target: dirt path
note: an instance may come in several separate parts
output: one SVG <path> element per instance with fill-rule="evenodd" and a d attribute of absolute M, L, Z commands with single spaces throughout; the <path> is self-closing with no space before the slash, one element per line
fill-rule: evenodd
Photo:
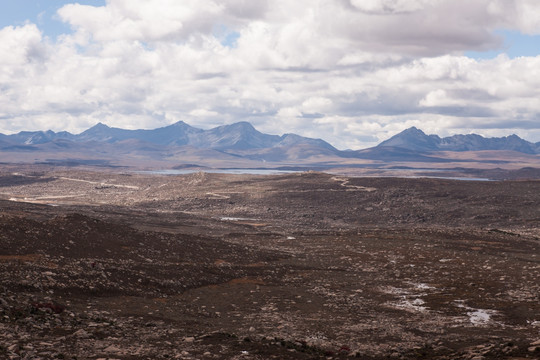
<path fill-rule="evenodd" d="M 125 188 L 130 189 L 137 190 L 141 189 L 137 186 L 131 185 L 118 184 L 114 184 L 102 182 L 101 182 L 79 179 L 64 177 L 59 177 L 59 179 L 63 180 L 74 181 L 92 184 L 106 187 Z"/>
<path fill-rule="evenodd" d="M 349 185 L 350 179 L 336 176 L 337 177 L 332 177 L 331 179 L 335 181 L 341 182 L 340 186 L 342 186 L 346 188 L 350 191 L 355 191 L 357 190 L 362 191 L 366 191 L 370 192 L 378 190 L 376 188 L 360 186 L 353 185 Z"/>

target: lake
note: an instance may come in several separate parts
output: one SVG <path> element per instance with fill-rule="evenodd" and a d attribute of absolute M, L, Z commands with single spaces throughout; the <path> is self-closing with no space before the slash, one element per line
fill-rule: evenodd
<path fill-rule="evenodd" d="M 285 174 L 296 173 L 300 171 L 283 170 L 273 169 L 258 169 L 240 168 L 235 169 L 166 169 L 162 170 L 142 171 L 137 172 L 140 173 L 146 174 L 169 175 L 182 175 L 195 173 L 202 172 L 210 173 L 227 174 L 240 174 L 263 175 L 272 175 Z"/>

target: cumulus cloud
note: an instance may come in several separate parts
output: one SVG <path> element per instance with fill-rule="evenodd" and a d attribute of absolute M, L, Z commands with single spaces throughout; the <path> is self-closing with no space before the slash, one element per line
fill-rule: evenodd
<path fill-rule="evenodd" d="M 213 26 L 213 19 L 220 15 L 223 7 L 213 1 L 201 0 L 188 0 L 184 1 L 166 0 L 155 1 L 137 0 L 114 0 L 109 2 L 103 7 L 97 7 L 75 3 L 64 6 L 58 12 L 61 19 L 69 23 L 78 31 L 85 31 L 92 35 L 94 41 L 134 40 L 143 41 L 178 40 L 184 39 L 194 32 L 208 32 Z"/>
<path fill-rule="evenodd" d="M 34 62 L 39 62 L 45 56 L 45 47 L 42 43 L 42 37 L 40 32 L 36 25 L 32 24 L 28 24 L 21 27 L 14 27 L 10 26 L 0 29 L 0 52 L 2 55 L 0 58 L 0 63 L 4 66 L 18 66 Z"/>
<path fill-rule="evenodd" d="M 417 126 L 428 132 L 444 135 L 475 130 L 487 136 L 513 132 L 539 142 L 540 56 L 510 59 L 503 54 L 493 59 L 477 60 L 462 55 L 467 51 L 496 49 L 504 43 L 495 30 L 508 29 L 530 34 L 540 34 L 539 2 L 531 0 L 338 0 L 259 1 L 237 0 L 108 0 L 105 6 L 69 4 L 58 10 L 58 16 L 74 30 L 52 43 L 35 24 L 0 29 L 0 132 L 13 132 L 25 129 L 44 129 L 81 131 L 99 121 L 127 128 L 152 128 L 183 120 L 196 126 L 207 127 L 245 120 L 250 121 L 260 130 L 276 134 L 294 132 L 327 140 L 341 148 L 357 148 L 371 145 L 409 126 Z"/>
<path fill-rule="evenodd" d="M 424 9 L 428 6 L 432 6 L 439 2 L 438 0 L 350 0 L 350 3 L 358 10 L 370 13 L 387 14 L 404 13 L 416 11 Z"/>

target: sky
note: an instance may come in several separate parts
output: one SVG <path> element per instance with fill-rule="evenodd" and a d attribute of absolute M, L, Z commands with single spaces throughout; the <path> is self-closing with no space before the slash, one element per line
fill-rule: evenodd
<path fill-rule="evenodd" d="M 181 120 L 201 129 L 248 120 L 260 131 L 272 134 L 294 133 L 326 140 L 341 149 L 358 149 L 372 146 L 413 125 L 430 134 L 447 135 L 475 133 L 490 137 L 514 134 L 533 142 L 540 142 L 540 0 L 129 0 L 0 0 L 0 133 L 10 134 L 24 130 L 83 131 L 99 122 L 128 129 L 149 129 L 165 126 Z"/>

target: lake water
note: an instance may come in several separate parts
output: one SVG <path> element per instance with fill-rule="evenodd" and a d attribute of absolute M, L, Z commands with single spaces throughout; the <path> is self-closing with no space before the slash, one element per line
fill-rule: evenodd
<path fill-rule="evenodd" d="M 448 180 L 469 181 L 498 181 L 496 180 L 485 178 L 464 177 L 454 177 L 434 176 L 403 176 L 403 178 L 422 178 L 439 179 Z"/>
<path fill-rule="evenodd" d="M 302 171 L 270 169 L 233 168 L 235 169 L 170 169 L 146 171 L 139 171 L 139 173 L 145 174 L 168 175 L 183 175 L 201 172 L 224 174 L 238 174 L 261 175 L 273 175 L 297 173 Z M 453 177 L 437 176 L 434 174 L 433 176 L 425 175 L 401 175 L 394 176 L 390 174 L 386 174 L 375 177 L 388 177 L 411 178 L 428 178 L 463 181 L 497 181 L 488 178 L 466 177 Z M 346 175 L 352 177 L 373 177 L 371 176 L 362 176 Z M 336 175 L 340 173 L 332 173 Z M 422 171 L 426 171 L 423 168 Z"/>
<path fill-rule="evenodd" d="M 201 172 L 211 173 L 226 174 L 240 174 L 263 175 L 268 175 L 287 174 L 299 172 L 299 171 L 280 170 L 274 169 L 257 169 L 239 168 L 237 169 L 171 169 L 148 171 L 140 171 L 139 173 L 147 174 L 168 175 L 180 175 L 191 174 Z"/>

